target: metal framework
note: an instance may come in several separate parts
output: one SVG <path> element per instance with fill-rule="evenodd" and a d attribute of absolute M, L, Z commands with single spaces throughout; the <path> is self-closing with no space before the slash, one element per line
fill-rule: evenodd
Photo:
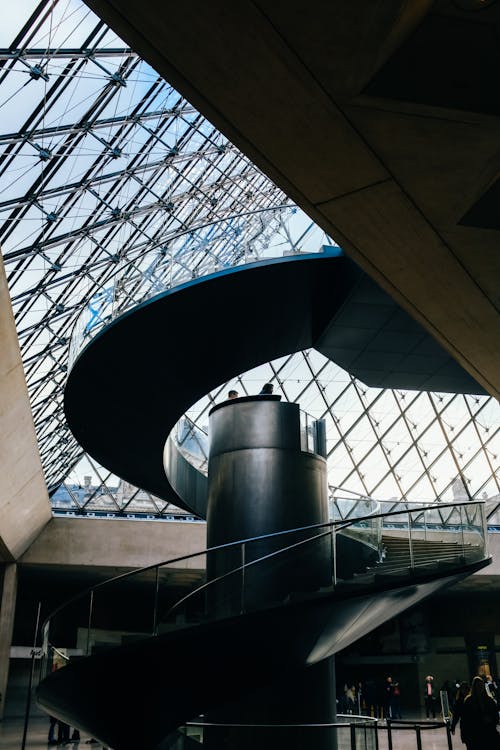
<path fill-rule="evenodd" d="M 13 19 L 0 33 L 0 106 L 3 124 L 0 139 L 0 238 L 43 464 L 54 508 L 79 513 L 139 513 L 163 518 L 174 512 L 167 504 L 121 482 L 85 456 L 69 431 L 61 409 L 72 331 L 85 305 L 98 316 L 107 304 L 118 310 L 178 281 L 273 252 L 311 250 L 319 244 L 310 237 L 317 231 L 292 207 L 286 196 L 184 99 L 116 36 L 78 0 L 41 0 L 26 18 Z M 265 380 L 274 380 L 285 397 L 327 421 L 330 481 L 358 492 L 394 499 L 499 496 L 500 414 L 494 399 L 442 394 L 411 393 L 367 388 L 312 350 L 261 367 L 234 380 L 241 392 L 254 392 Z M 191 416 L 202 424 L 209 408 L 229 386 L 225 384 L 193 408 Z M 125 355 L 117 367 L 143 366 Z"/>

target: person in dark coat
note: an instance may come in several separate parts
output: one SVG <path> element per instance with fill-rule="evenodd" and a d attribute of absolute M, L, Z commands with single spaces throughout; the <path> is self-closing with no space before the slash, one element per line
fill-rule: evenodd
<path fill-rule="evenodd" d="M 461 718 L 464 701 L 470 691 L 470 687 L 468 682 L 462 681 L 459 686 L 454 699 L 452 712 L 451 733 L 455 735 L 455 730 Z M 460 723 L 460 735 L 463 743 L 464 741 L 462 734 L 462 727 Z"/>
<path fill-rule="evenodd" d="M 393 681 L 393 688 L 391 705 L 390 709 L 391 713 L 393 719 L 402 719 L 401 706 L 401 692 L 400 685 L 398 681 Z"/>
<path fill-rule="evenodd" d="M 388 676 L 385 681 L 384 690 L 385 695 L 384 702 L 384 715 L 386 719 L 390 718 L 394 718 L 392 713 L 393 697 L 393 693 L 394 689 L 392 677 Z"/>
<path fill-rule="evenodd" d="M 267 383 L 265 384 L 264 384 L 260 392 L 259 391 L 259 395 L 272 395 L 274 390 L 274 385 L 271 383 Z"/>
<path fill-rule="evenodd" d="M 498 750 L 500 746 L 500 736 L 497 730 L 498 718 L 498 709 L 495 701 L 487 693 L 484 682 L 481 677 L 477 676 L 473 679 L 470 693 L 465 699 L 461 714 L 461 734 L 468 750 Z"/>

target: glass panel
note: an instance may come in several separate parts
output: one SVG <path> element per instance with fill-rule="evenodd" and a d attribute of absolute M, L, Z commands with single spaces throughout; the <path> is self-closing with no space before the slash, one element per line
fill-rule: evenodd
<path fill-rule="evenodd" d="M 206 475 L 208 470 L 208 434 L 185 415 L 179 421 L 172 432 L 171 436 L 180 451 L 187 461 L 202 473 Z"/>
<path fill-rule="evenodd" d="M 84 592 L 56 611 L 44 627 L 44 649 L 46 668 L 50 669 L 54 658 L 65 660 L 172 630 L 261 609 L 284 605 L 348 587 L 365 588 L 376 582 L 391 585 L 413 579 L 414 575 L 441 575 L 486 558 L 484 503 L 475 503 L 423 506 L 413 503 L 407 511 L 371 514 L 365 512 L 376 508 L 368 498 L 342 503 L 340 497 L 335 507 L 351 513 L 351 519 L 261 537 L 211 549 L 113 579 Z"/>
<path fill-rule="evenodd" d="M 153 568 L 128 576 L 116 579 L 111 584 L 95 588 L 88 638 L 90 653 L 96 653 L 115 646 L 124 645 L 129 642 L 150 637 L 154 632 L 155 595 L 156 587 L 156 570 Z"/>

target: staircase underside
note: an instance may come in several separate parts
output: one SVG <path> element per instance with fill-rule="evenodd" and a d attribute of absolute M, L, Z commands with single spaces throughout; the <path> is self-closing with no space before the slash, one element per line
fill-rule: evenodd
<path fill-rule="evenodd" d="M 37 701 L 48 712 L 88 732 L 116 750 L 156 750 L 167 736 L 185 722 L 216 708 L 219 714 L 226 700 L 242 697 L 272 682 L 277 674 L 281 679 L 340 651 L 363 635 L 441 588 L 449 586 L 488 564 L 484 561 L 457 570 L 446 578 L 437 573 L 414 576 L 412 582 L 383 580 L 362 592 L 339 588 L 335 593 L 317 594 L 296 602 L 223 620 L 209 622 L 139 641 L 73 662 L 46 678 L 38 688 Z"/>
<path fill-rule="evenodd" d="M 380 386 L 483 394 L 483 390 L 437 343 L 350 260 L 337 254 L 322 253 L 278 258 L 241 267 L 232 268 L 172 289 L 130 310 L 98 333 L 80 354 L 69 373 L 65 394 L 65 413 L 72 432 L 87 452 L 116 475 L 202 517 L 206 508 L 195 507 L 176 495 L 163 472 L 162 453 L 166 438 L 177 421 L 196 401 L 231 378 L 265 362 L 313 347 L 366 383 Z M 125 355 L 142 366 L 119 367 Z M 105 430 L 97 427 L 105 417 Z"/>
<path fill-rule="evenodd" d="M 346 258 L 322 254 L 273 260 L 223 272 L 167 292 L 131 310 L 99 332 L 78 357 L 70 373 L 65 394 L 65 410 L 71 429 L 82 446 L 108 469 L 132 483 L 204 517 L 205 507 L 190 507 L 189 499 L 179 500 L 163 471 L 162 454 L 167 436 L 181 415 L 198 399 L 231 377 L 263 362 L 314 346 L 340 364 L 353 330 L 361 334 L 351 370 L 374 338 L 394 340 L 394 325 L 401 329 L 415 351 L 414 333 L 433 362 L 434 374 L 458 372 L 449 360 L 410 319 L 402 324 L 393 302 L 377 335 L 365 333 L 373 317 L 361 272 Z M 326 659 L 418 601 L 488 565 L 489 559 L 467 564 L 457 548 L 449 549 L 441 566 L 424 550 L 417 550 L 418 566 L 413 568 L 407 552 L 394 546 L 386 561 L 339 581 L 335 589 L 305 594 L 298 591 L 272 607 L 178 629 L 74 661 L 47 677 L 38 687 L 38 702 L 46 711 L 86 731 L 116 750 L 162 750 L 168 736 L 186 721 L 216 709 L 220 716 L 227 701 L 240 700 L 271 683 L 278 674 L 281 680 Z M 116 369 L 126 352 L 142 367 Z M 385 344 L 379 352 L 382 371 L 387 360 Z M 364 309 L 364 325 L 359 323 L 360 308 Z M 404 373 L 405 352 L 399 358 Z M 464 381 L 470 386 L 471 378 L 464 372 Z M 373 351 L 366 358 L 373 363 Z"/>

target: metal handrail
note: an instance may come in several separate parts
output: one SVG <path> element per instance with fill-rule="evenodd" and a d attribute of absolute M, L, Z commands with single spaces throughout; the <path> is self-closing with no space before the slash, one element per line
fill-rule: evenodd
<path fill-rule="evenodd" d="M 294 211 L 294 206 L 289 203 L 284 203 L 276 206 L 264 207 L 228 215 L 185 229 L 177 230 L 167 237 L 163 237 L 161 243 L 155 245 L 149 250 L 154 266 L 144 270 L 144 275 L 126 275 L 130 269 L 137 271 L 138 260 L 144 264 L 145 255 L 129 258 L 119 274 L 113 276 L 112 282 L 95 293 L 93 298 L 94 304 L 103 305 L 101 309 L 93 309 L 90 303 L 82 310 L 74 324 L 71 332 L 68 371 L 85 346 L 107 325 L 136 306 L 167 290 L 182 286 L 196 278 L 204 278 L 220 271 L 260 262 L 264 258 L 249 257 L 246 253 L 233 262 L 226 263 L 221 259 L 214 259 L 212 266 L 206 266 L 200 275 L 196 276 L 184 266 L 185 270 L 174 277 L 170 274 L 163 277 L 154 279 L 154 283 L 148 288 L 144 288 L 148 272 L 154 273 L 161 264 L 161 258 L 166 254 L 161 252 L 160 248 L 185 236 L 198 232 L 211 226 L 222 225 L 233 220 L 264 213 L 281 216 Z M 290 241 L 286 251 L 283 247 L 282 238 L 273 257 L 280 257 L 290 252 L 293 247 Z M 123 288 L 126 283 L 132 283 L 134 295 L 139 289 L 139 295 L 134 297 Z M 321 250 L 325 244 L 316 240 L 314 244 Z M 182 266 L 176 253 L 172 259 Z M 271 244 L 266 247 L 267 253 L 275 247 Z M 276 223 L 275 234 L 279 233 L 280 226 Z M 102 299 L 95 299 L 100 294 Z"/>
<path fill-rule="evenodd" d="M 90 586 L 71 597 L 60 605 L 47 616 L 43 622 L 42 629 L 44 629 L 49 621 L 61 611 L 71 604 L 83 598 L 92 592 L 121 580 L 158 568 L 191 559 L 217 551 L 226 549 L 235 548 L 241 545 L 295 533 L 327 527 L 332 527 L 346 523 L 340 519 L 339 520 L 317 524 L 299 527 L 243 539 L 218 545 L 177 557 L 169 559 L 146 566 L 135 569 Z M 365 520 L 362 518 L 358 518 L 355 521 Z M 353 519 L 350 523 L 355 523 Z"/>
<path fill-rule="evenodd" d="M 114 582 L 150 570 L 186 560 L 219 550 L 226 549 L 249 543 L 314 529 L 327 528 L 338 526 L 342 529 L 361 521 L 397 515 L 407 515 L 413 511 L 403 510 L 363 516 L 347 520 L 341 519 L 310 525 L 303 526 L 248 538 L 211 547 L 181 556 L 169 559 L 123 573 L 89 587 L 65 602 L 57 608 L 44 620 L 43 627 L 50 618 L 66 606 L 89 593 Z M 482 505 L 484 501 L 467 501 L 465 502 L 444 504 L 440 507 L 459 507 L 465 505 Z M 428 510 L 434 510 L 433 506 L 427 506 Z"/>
<path fill-rule="evenodd" d="M 236 727 L 249 728 L 296 728 L 319 727 L 344 728 L 350 724 L 361 725 L 365 722 L 369 725 L 374 726 L 378 725 L 378 719 L 374 717 L 350 714 L 337 714 L 337 718 L 343 717 L 349 719 L 349 723 L 345 722 L 310 722 L 306 723 L 302 722 L 288 723 L 242 723 L 216 722 L 196 720 L 185 722 L 184 726 L 230 728 Z"/>
<path fill-rule="evenodd" d="M 95 591 L 117 582 L 145 572 L 212 553 L 221 550 L 226 550 L 255 542 L 277 538 L 296 533 L 318 531 L 326 528 L 325 534 L 317 534 L 299 542 L 303 544 L 321 538 L 332 532 L 336 533 L 363 521 L 370 521 L 396 516 L 408 516 L 410 523 L 412 511 L 404 509 L 387 513 L 373 514 L 349 520 L 338 520 L 303 526 L 248 538 L 215 546 L 132 570 L 86 588 L 60 605 L 45 618 L 42 626 L 44 630 L 54 617 L 73 603 L 89 595 L 93 597 Z M 444 504 L 440 507 L 458 508 L 462 506 L 470 507 L 472 505 L 480 507 L 485 504 L 481 501 L 467 501 L 465 502 Z M 286 546 L 270 554 L 275 555 L 290 548 Z M 259 559 L 246 564 L 247 567 L 260 561 Z M 234 571 L 230 571 L 223 577 L 241 569 L 241 566 Z M 217 583 L 217 579 L 212 579 L 209 584 Z M 199 589 L 196 589 L 187 596 L 192 596 Z M 434 510 L 433 506 L 428 506 L 427 510 Z M 484 513 L 480 515 L 484 525 Z"/>
<path fill-rule="evenodd" d="M 167 441 L 172 441 L 187 462 L 191 464 L 195 469 L 205 476 L 207 476 L 208 468 L 208 444 L 209 436 L 207 431 L 197 424 L 185 413 L 178 420 L 167 437 Z M 302 409 L 299 409 L 300 419 L 300 428 L 301 440 L 304 436 L 302 451 L 309 453 L 315 453 L 314 441 L 309 431 L 309 426 L 319 421 L 312 415 Z M 185 445 L 189 438 L 193 439 L 199 449 L 199 454 L 187 447 Z M 184 434 L 179 438 L 179 433 L 182 427 Z"/>
<path fill-rule="evenodd" d="M 187 722 L 180 728 L 186 730 L 193 728 L 201 730 L 213 728 L 218 729 L 245 729 L 258 730 L 289 729 L 334 730 L 342 732 L 349 732 L 349 742 L 350 750 L 357 750 L 361 747 L 374 747 L 378 750 L 379 746 L 379 732 L 387 732 L 387 743 L 390 750 L 394 747 L 392 735 L 393 731 L 411 731 L 415 733 L 415 742 L 417 750 L 422 750 L 422 732 L 440 729 L 445 729 L 448 750 L 453 750 L 449 721 L 432 721 L 422 722 L 418 720 L 413 721 L 389 720 L 384 724 L 375 717 L 349 714 L 337 714 L 336 720 L 332 722 L 258 723 L 236 723 L 204 721 L 199 719 Z M 357 734 L 356 730 L 362 730 L 364 734 L 364 739 Z"/>

